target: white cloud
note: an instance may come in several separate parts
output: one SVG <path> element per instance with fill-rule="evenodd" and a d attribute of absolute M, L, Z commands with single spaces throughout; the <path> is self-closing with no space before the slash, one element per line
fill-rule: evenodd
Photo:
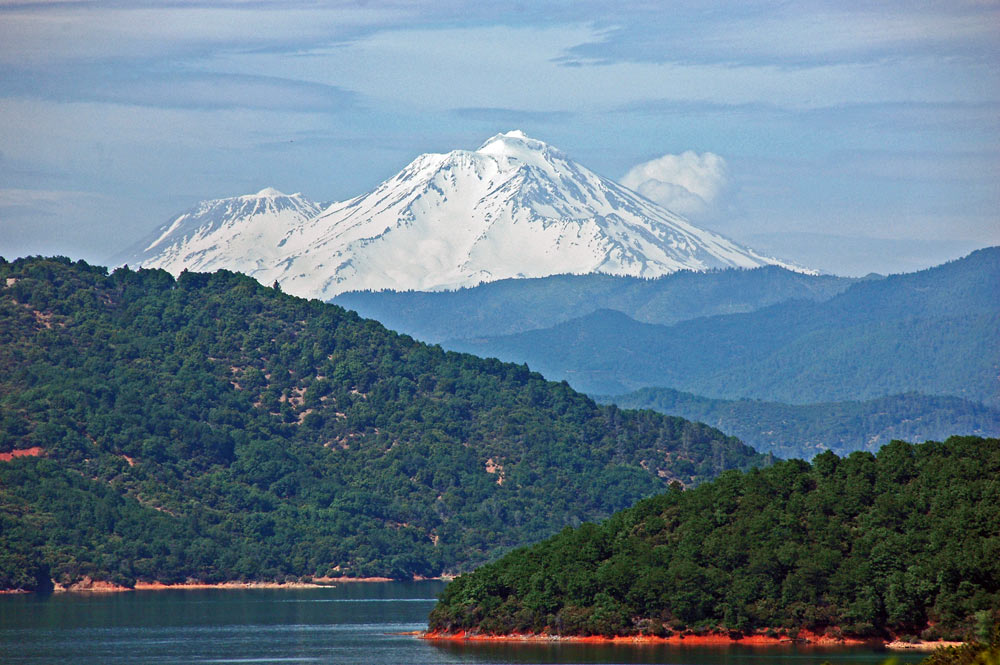
<path fill-rule="evenodd" d="M 625 186 L 677 213 L 688 216 L 701 216 L 710 211 L 724 192 L 728 182 L 727 164 L 722 157 L 710 152 L 698 154 L 691 150 L 678 155 L 669 154 L 635 166 L 619 181 Z"/>
<path fill-rule="evenodd" d="M 852 63 L 865 63 L 882 67 L 890 63 L 899 64 L 914 57 L 930 56 L 934 64 L 956 58 L 967 64 L 993 65 L 999 43 L 995 27 L 1000 19 L 1000 6 L 993 0 L 959 0 L 923 2 L 888 0 L 877 3 L 836 0 L 809 0 L 794 3 L 765 0 L 744 0 L 717 11 L 705 11 L 704 2 L 673 0 L 667 12 L 658 3 L 606 3 L 602 10 L 595 1 L 574 4 L 587 6 L 577 14 L 594 18 L 595 25 L 610 26 L 593 39 L 569 49 L 566 62 L 603 65 L 613 62 L 667 62 L 774 65 L 789 68 Z"/>

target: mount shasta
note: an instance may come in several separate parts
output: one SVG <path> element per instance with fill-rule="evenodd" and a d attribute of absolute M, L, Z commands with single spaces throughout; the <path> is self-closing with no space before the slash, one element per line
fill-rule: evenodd
<path fill-rule="evenodd" d="M 298 194 L 287 195 L 269 188 L 253 195 L 204 202 L 167 223 L 117 261 L 172 272 L 227 269 L 247 274 L 266 284 L 277 280 L 286 292 L 325 300 L 348 290 L 437 290 L 458 288 L 507 278 L 596 273 L 652 278 L 682 270 L 702 271 L 730 267 L 750 268 L 770 264 L 798 270 L 802 268 L 770 258 L 704 229 L 569 159 L 560 151 L 517 130 L 494 136 L 477 150 L 422 155 L 370 193 L 323 207 Z"/>

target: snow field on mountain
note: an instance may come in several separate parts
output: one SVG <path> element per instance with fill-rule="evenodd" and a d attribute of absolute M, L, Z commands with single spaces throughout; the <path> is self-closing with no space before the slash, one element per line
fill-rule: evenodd
<path fill-rule="evenodd" d="M 350 290 L 431 290 L 452 289 L 505 278 L 594 273 L 654 277 L 677 271 L 777 264 L 794 270 L 800 268 L 760 254 L 695 225 L 630 190 L 575 163 L 558 150 L 517 130 L 494 136 L 477 150 L 422 155 L 369 193 L 322 209 L 299 194 L 287 196 L 269 187 L 255 195 L 204 202 L 160 229 L 125 262 L 171 271 L 227 269 L 247 273 L 268 284 L 277 279 L 286 292 L 325 299 Z"/>

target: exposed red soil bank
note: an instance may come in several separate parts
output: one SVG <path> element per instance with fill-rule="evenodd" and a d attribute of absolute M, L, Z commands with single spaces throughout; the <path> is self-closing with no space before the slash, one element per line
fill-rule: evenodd
<path fill-rule="evenodd" d="M 111 582 L 100 580 L 94 580 L 86 576 L 79 581 L 72 584 L 66 585 L 55 584 L 53 588 L 53 592 L 90 592 L 99 593 L 124 591 L 129 590 L 125 587 Z"/>
<path fill-rule="evenodd" d="M 0 461 L 10 461 L 14 458 L 19 457 L 36 457 L 44 454 L 44 449 L 40 447 L 37 446 L 25 449 L 18 449 L 7 452 L 0 453 Z"/>
<path fill-rule="evenodd" d="M 757 646 L 786 646 L 791 645 L 836 646 L 881 646 L 885 644 L 885 640 L 836 637 L 804 631 L 799 631 L 796 638 L 785 636 L 772 637 L 761 633 L 743 636 L 725 633 L 712 633 L 701 635 L 686 635 L 676 634 L 666 637 L 648 635 L 626 636 L 560 636 L 537 634 L 490 635 L 464 632 L 454 633 L 427 632 L 420 635 L 421 639 L 452 641 L 495 642 L 562 642 L 608 644 L 657 644 L 683 646 L 729 646 L 734 645 Z"/>
<path fill-rule="evenodd" d="M 86 577 L 82 580 L 69 585 L 55 585 L 54 592 L 121 592 L 159 590 L 234 589 L 264 589 L 318 588 L 326 585 L 318 583 L 302 582 L 243 582 L 235 581 L 216 583 L 188 582 L 173 584 L 167 584 L 159 582 L 147 582 L 137 581 L 134 587 L 128 587 L 101 580 L 92 580 Z"/>
<path fill-rule="evenodd" d="M 303 582 L 289 582 L 285 583 L 269 582 L 240 582 L 236 581 L 217 583 L 187 582 L 175 584 L 166 584 L 159 582 L 139 582 L 135 584 L 134 589 L 122 588 L 123 591 L 134 590 L 138 591 L 182 589 L 261 589 L 266 588 L 273 589 L 310 588 L 324 586 L 320 584 Z"/>
<path fill-rule="evenodd" d="M 199 589 L 239 589 L 262 588 L 314 588 L 343 583 L 357 583 L 390 582 L 395 581 L 391 578 L 385 577 L 353 577 L 339 576 L 337 577 L 316 577 L 308 581 L 276 582 L 247 582 L 233 581 L 217 583 L 187 582 L 175 584 L 166 584 L 159 582 L 147 582 L 137 581 L 134 590 Z M 431 579 L 441 580 L 446 578 L 430 578 L 414 577 L 415 581 Z M 125 587 L 120 587 L 115 590 L 133 590 Z"/>
<path fill-rule="evenodd" d="M 948 648 L 962 646 L 964 642 L 950 641 L 928 641 L 906 642 L 898 640 L 885 644 L 886 648 L 896 650 L 904 650 L 932 651 L 940 648 Z"/>
<path fill-rule="evenodd" d="M 391 582 L 393 578 L 379 577 L 320 577 L 307 581 L 277 582 L 254 582 L 231 581 L 216 583 L 207 583 L 194 581 L 172 584 L 167 584 L 156 581 L 152 582 L 137 581 L 133 587 L 128 587 L 101 580 L 94 580 L 85 576 L 81 581 L 67 585 L 55 584 L 54 592 L 90 592 L 94 593 L 160 590 L 231 589 L 275 589 L 320 588 L 336 584 L 357 582 L 361 583 L 382 582 Z M 29 593 L 22 590 L 4 590 L 0 593 Z M 417 581 L 429 579 L 445 580 L 450 578 L 430 578 L 414 577 Z"/>

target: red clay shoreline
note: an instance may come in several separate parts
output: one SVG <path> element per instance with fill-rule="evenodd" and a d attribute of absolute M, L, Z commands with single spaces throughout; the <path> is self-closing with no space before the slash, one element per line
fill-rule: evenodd
<path fill-rule="evenodd" d="M 882 647 L 892 649 L 933 649 L 943 646 L 958 646 L 961 642 L 925 642 L 913 644 L 876 638 L 835 637 L 801 630 L 795 638 L 784 635 L 774 637 L 761 633 L 736 637 L 726 633 L 710 633 L 701 635 L 687 634 L 676 634 L 664 637 L 651 635 L 619 636 L 593 636 L 534 634 L 518 634 L 496 635 L 464 632 L 446 633 L 431 631 L 417 634 L 418 638 L 433 641 L 528 643 L 563 642 L 578 644 L 623 644 L 689 646 L 695 647 L 712 646 L 743 646 L 758 647 L 807 646 L 823 647 L 856 646 Z"/>
<path fill-rule="evenodd" d="M 367 583 L 400 581 L 385 577 L 355 577 L 339 576 L 337 577 L 319 577 L 307 580 L 283 582 L 265 581 L 228 581 L 216 583 L 207 583 L 194 580 L 175 584 L 167 584 L 156 581 L 152 582 L 138 581 L 131 587 L 102 580 L 96 580 L 86 577 L 77 582 L 66 585 L 55 583 L 52 589 L 52 593 L 110 593 L 142 591 L 224 589 L 297 589 L 329 587 L 344 583 Z M 36 592 L 22 589 L 0 589 L 0 595 L 27 594 Z M 447 582 L 452 577 L 443 576 L 434 578 L 414 577 L 412 581 L 438 580 Z"/>

